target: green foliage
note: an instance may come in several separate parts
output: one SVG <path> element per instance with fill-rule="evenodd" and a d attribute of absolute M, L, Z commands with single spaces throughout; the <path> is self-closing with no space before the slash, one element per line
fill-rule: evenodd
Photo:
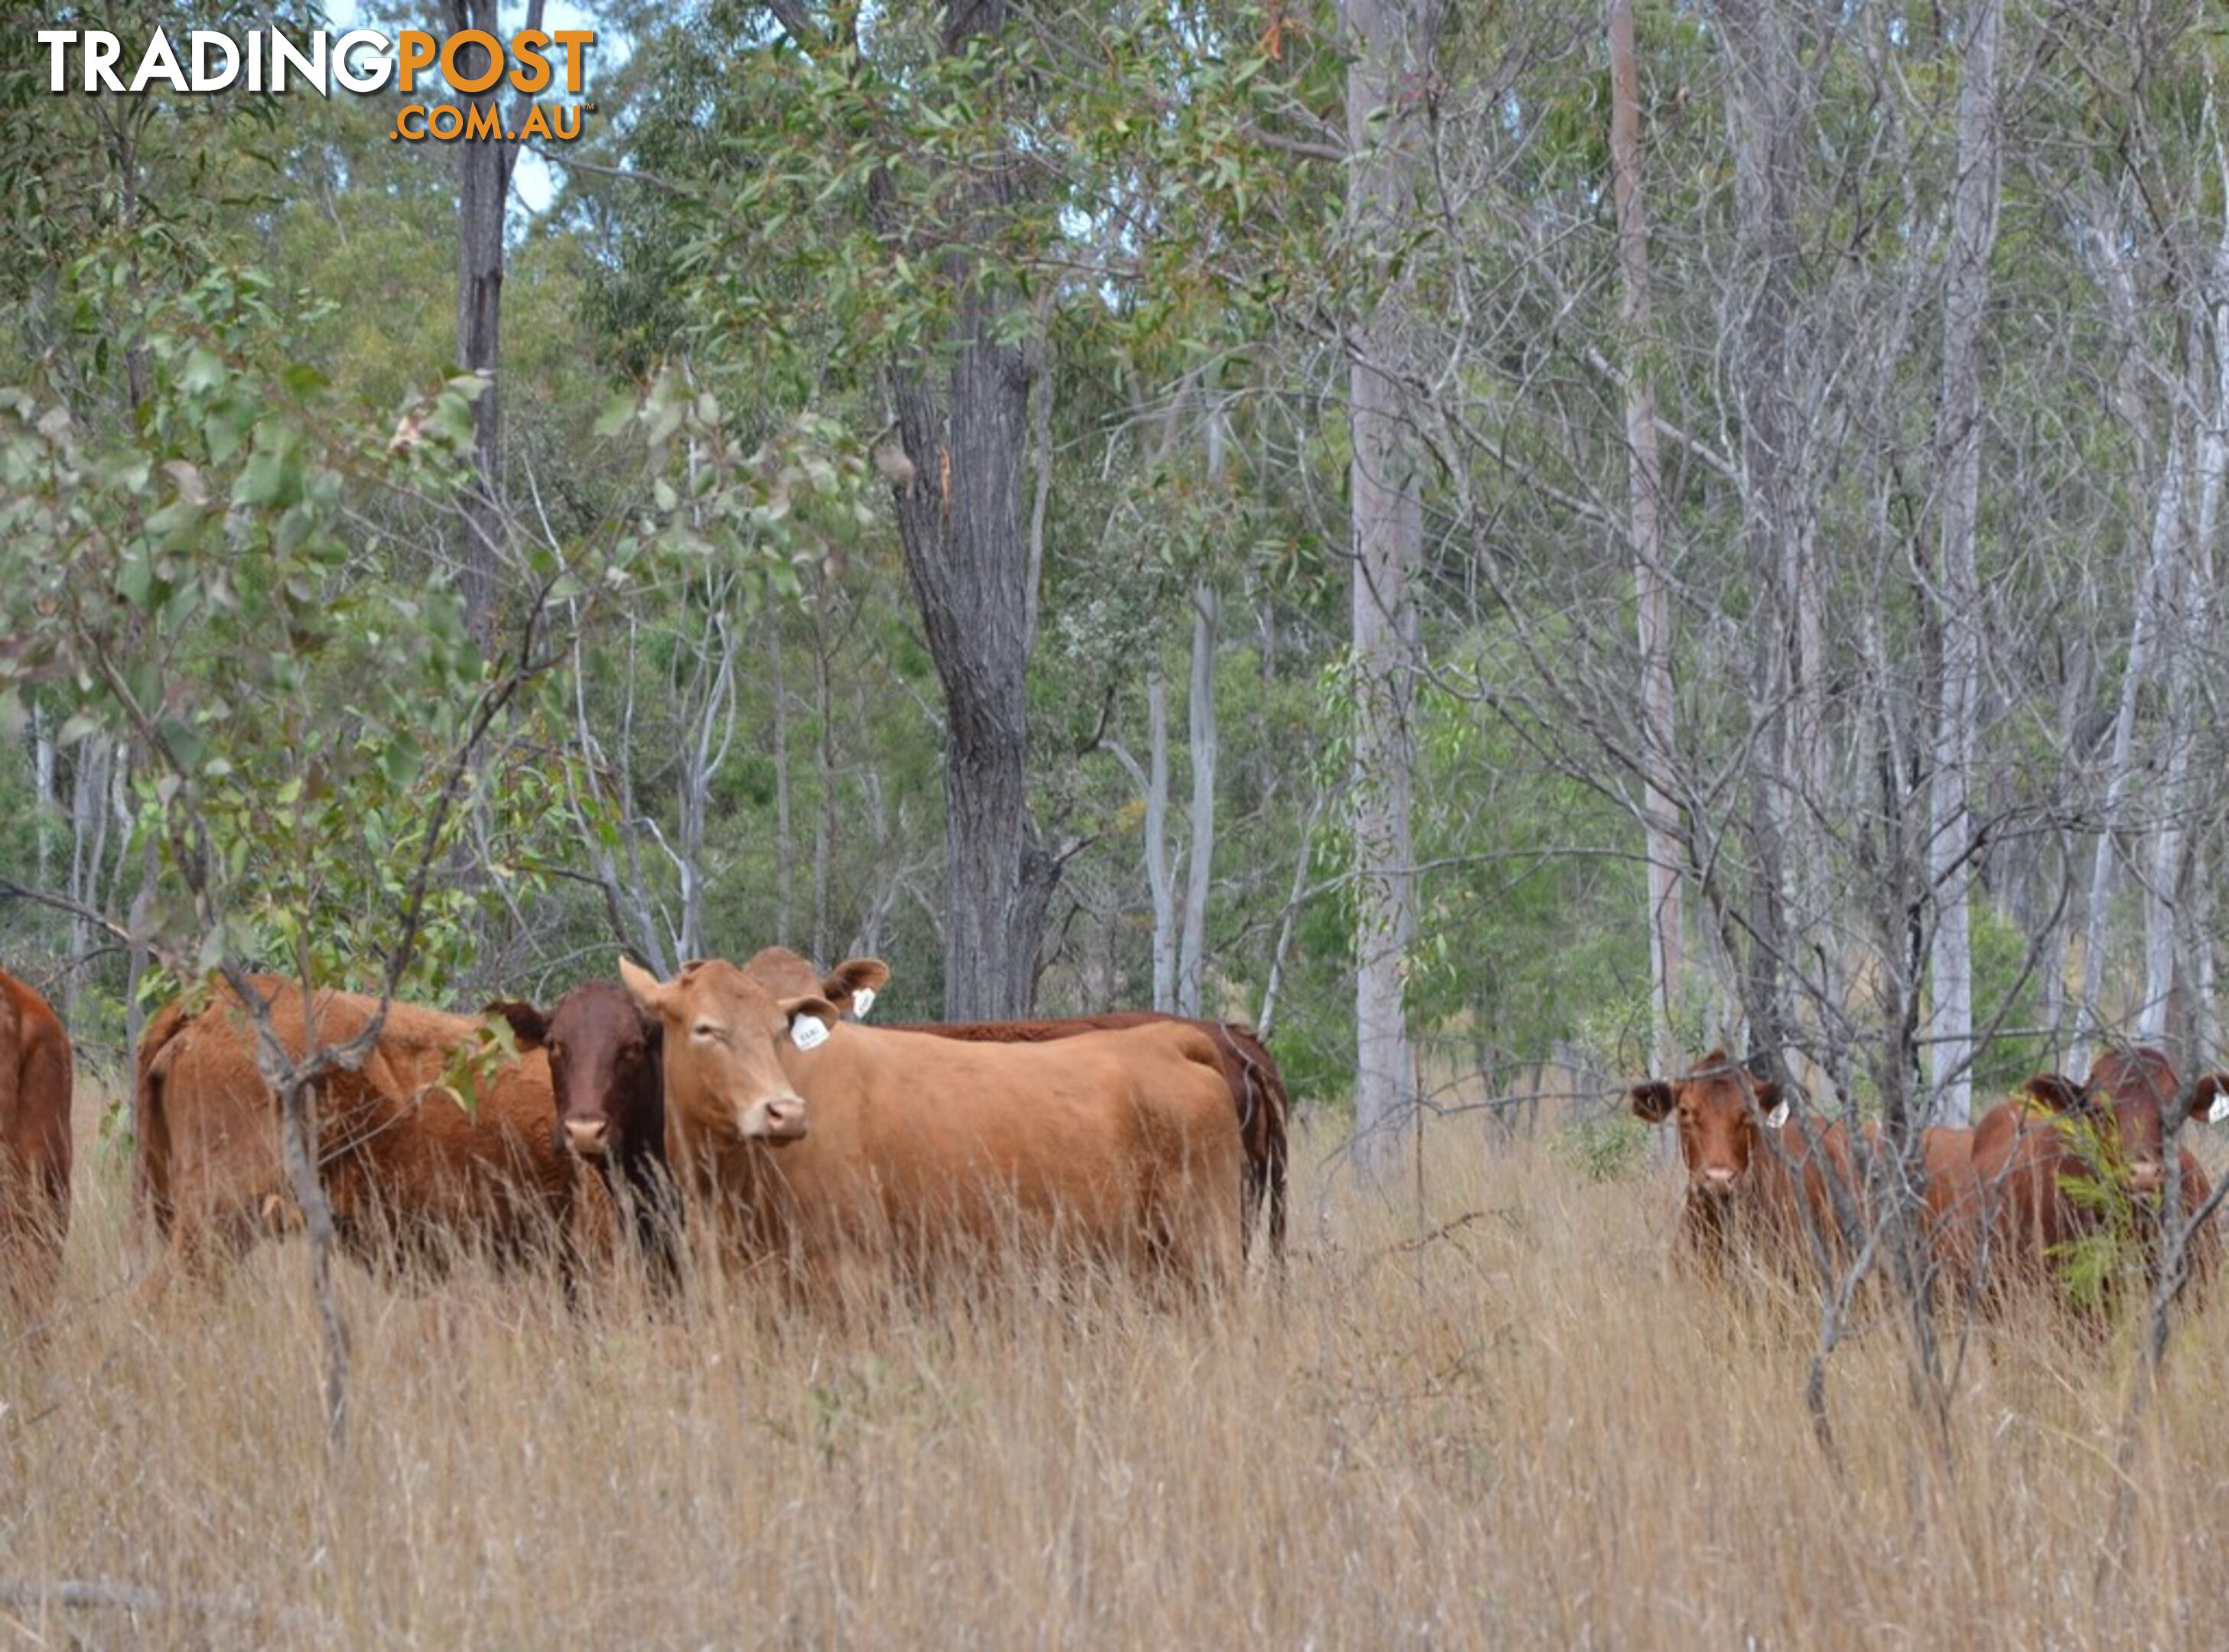
<path fill-rule="evenodd" d="M 61 744 L 102 735 L 146 752 L 133 792 L 139 827 L 176 878 L 154 892 L 148 920 L 159 946 L 195 974 L 229 959 L 280 960 L 325 980 L 350 981 L 420 926 L 427 968 L 453 966 L 468 930 L 467 911 L 507 877 L 500 858 L 486 866 L 491 883 L 429 889 L 422 910 L 408 900 L 419 868 L 460 850 L 465 821 L 476 816 L 498 846 L 544 813 L 529 772 L 479 770 L 484 670 L 452 591 L 405 582 L 350 543 L 350 498 L 374 487 L 444 497 L 464 474 L 476 381 L 453 381 L 416 411 L 417 439 L 402 453 L 334 421 L 324 375 L 281 354 L 288 327 L 267 277 L 221 267 L 150 312 L 132 346 L 145 359 L 145 395 L 132 425 L 87 424 L 29 389 L 0 391 L 0 522 L 6 525 L 9 646 L 0 655 L 0 685 L 16 695 L 34 686 L 66 710 Z M 97 254 L 72 272 L 81 292 L 104 291 L 118 266 Z"/>
<path fill-rule="evenodd" d="M 2094 1225 L 2078 1237 L 2052 1246 L 2048 1254 L 2062 1290 L 2074 1307 L 2095 1310 L 2127 1298 L 2142 1299 L 2148 1259 L 2143 1217 L 2127 1186 L 2127 1166 L 2109 1112 L 2090 1115 L 2055 1115 L 2052 1122 L 2084 1168 L 2063 1172 L 2058 1179 L 2059 1190 L 2074 1209 L 2086 1214 Z"/>
<path fill-rule="evenodd" d="M 2012 1032 L 1986 1042 L 1976 1057 L 1973 1078 L 1977 1096 L 2011 1091 L 2025 1076 L 2050 1065 L 2051 1041 L 2047 1033 L 2020 1031 L 2037 1026 L 2040 1019 L 2044 983 L 2040 971 L 2030 967 L 2030 941 L 1995 903 L 1977 897 L 1970 911 L 1974 992 L 1978 1024 L 1998 1019 Z"/>
<path fill-rule="evenodd" d="M 1637 1119 L 1621 1112 L 1572 1117 L 1558 1130 L 1550 1146 L 1553 1155 L 1594 1181 L 1606 1183 L 1629 1180 L 1646 1168 L 1652 1133 L 1650 1127 Z"/>

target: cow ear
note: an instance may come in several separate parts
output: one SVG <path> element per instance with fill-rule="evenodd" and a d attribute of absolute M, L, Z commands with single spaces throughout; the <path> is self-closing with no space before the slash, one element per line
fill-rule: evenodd
<path fill-rule="evenodd" d="M 2055 1112 L 2072 1114 L 2083 1111 L 2085 1105 L 2083 1089 L 2064 1076 L 2057 1074 L 2040 1074 L 2029 1077 L 2021 1087 L 2025 1094 Z"/>
<path fill-rule="evenodd" d="M 842 1012 L 836 1006 L 819 995 L 810 995 L 781 1000 L 777 1006 L 787 1022 L 792 1039 L 800 1050 L 813 1050 L 825 1042 L 831 1031 L 840 1020 Z"/>
<path fill-rule="evenodd" d="M 662 1016 L 673 997 L 673 987 L 623 956 L 619 965 L 621 980 L 639 1006 L 653 1016 Z"/>
<path fill-rule="evenodd" d="M 1753 1082 L 1752 1088 L 1756 1103 L 1766 1128 L 1777 1130 L 1783 1128 L 1788 1121 L 1789 1108 L 1777 1084 L 1769 1082 Z"/>
<path fill-rule="evenodd" d="M 543 1013 L 530 1004 L 517 1000 L 498 1000 L 485 1005 L 483 1013 L 491 1017 L 499 1017 L 509 1024 L 518 1048 L 526 1051 L 543 1047 L 548 1037 L 548 1020 Z"/>
<path fill-rule="evenodd" d="M 820 984 L 823 994 L 864 1020 L 878 994 L 892 977 L 889 967 L 877 958 L 855 958 L 838 964 Z"/>
<path fill-rule="evenodd" d="M 1661 1122 L 1671 1114 L 1675 1103 L 1672 1086 L 1664 1080 L 1649 1080 L 1632 1086 L 1628 1093 L 1628 1106 L 1635 1116 L 1651 1122 Z"/>
<path fill-rule="evenodd" d="M 2229 1072 L 2216 1072 L 2201 1077 L 2195 1087 L 2190 1116 L 2208 1123 L 2229 1122 Z"/>

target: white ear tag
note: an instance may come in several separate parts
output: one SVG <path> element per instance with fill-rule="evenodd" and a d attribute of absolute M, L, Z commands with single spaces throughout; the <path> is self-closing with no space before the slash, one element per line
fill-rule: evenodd
<path fill-rule="evenodd" d="M 856 989 L 852 995 L 851 1009 L 854 1015 L 860 1019 L 864 1019 L 871 1009 L 877 996 L 874 989 L 868 987 L 862 987 Z"/>
<path fill-rule="evenodd" d="M 792 1037 L 796 1046 L 802 1051 L 811 1051 L 826 1041 L 829 1036 L 828 1028 L 818 1016 L 800 1012 L 792 1020 Z"/>
<path fill-rule="evenodd" d="M 2221 1123 L 2229 1121 L 2229 1091 L 2217 1096 L 2207 1110 L 2205 1115 L 2206 1122 L 2209 1123 Z"/>
<path fill-rule="evenodd" d="M 1783 1101 L 1778 1102 L 1765 1115 L 1764 1122 L 1767 1128 L 1777 1130 L 1784 1127 L 1789 1118 L 1789 1102 Z"/>

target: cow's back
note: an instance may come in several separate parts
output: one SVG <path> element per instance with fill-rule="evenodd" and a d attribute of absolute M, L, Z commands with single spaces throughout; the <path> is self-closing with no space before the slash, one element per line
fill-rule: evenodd
<path fill-rule="evenodd" d="M 1970 1162 L 1985 1212 L 1994 1289 L 2012 1282 L 2040 1282 L 2046 1273 L 2050 1251 L 2072 1236 L 2071 1212 L 2059 1179 L 2069 1159 L 2065 1135 L 2057 1114 L 2023 1097 L 1995 1104 L 1975 1122 Z"/>
<path fill-rule="evenodd" d="M 1846 1218 L 1859 1214 L 1863 1190 L 1848 1128 L 1840 1119 L 1821 1122 L 1799 1115 L 1779 1131 L 1782 1153 L 1763 1149 L 1766 1171 L 1762 1186 L 1769 1218 L 1788 1237 L 1815 1233 L 1837 1255 L 1845 1243 Z"/>
<path fill-rule="evenodd" d="M 73 1061 L 67 1033 L 46 999 L 14 977 L 0 972 L 0 1295 L 32 1312 L 44 1307 L 54 1288 L 69 1218 Z"/>
<path fill-rule="evenodd" d="M 276 1105 L 255 1059 L 254 1029 L 247 1009 L 228 987 L 219 985 L 197 1006 L 179 1000 L 160 1010 L 144 1031 L 136 1064 L 133 1182 L 135 1213 L 170 1261 L 197 1268 L 221 1254 L 238 1255 L 291 1205 L 279 1148 Z M 284 997 L 290 988 L 273 977 L 250 978 L 259 992 Z"/>
<path fill-rule="evenodd" d="M 1252 1028 L 1243 1024 L 1140 1011 L 1122 1011 L 1083 1017 L 983 1023 L 903 1023 L 884 1030 L 922 1033 L 964 1042 L 1012 1044 L 1063 1041 L 1090 1033 L 1158 1025 L 1188 1027 L 1206 1039 L 1238 1122 L 1244 1156 L 1243 1182 L 1244 1229 L 1250 1234 L 1257 1213 L 1266 1203 L 1272 1252 L 1282 1257 L 1285 1238 L 1290 1102 L 1275 1062 Z"/>
<path fill-rule="evenodd" d="M 1987 1207 L 1982 1184 L 1974 1167 L 1974 1128 L 1964 1127 L 1927 1127 L 1921 1133 L 1923 1194 L 1929 1250 L 1936 1266 L 1938 1292 L 1943 1300 L 1955 1301 L 1971 1295 L 1982 1255 Z"/>
<path fill-rule="evenodd" d="M 576 1167 L 556 1141 L 556 1111 L 545 1054 L 534 1051 L 499 1064 L 479 1083 L 470 1108 L 450 1087 L 451 1068 L 479 1034 L 480 1020 L 403 1002 L 391 1003 L 373 1051 L 357 1070 L 335 1072 L 320 1083 L 318 1105 L 320 1154 L 337 1219 L 353 1247 L 369 1258 L 386 1258 L 398 1247 L 417 1260 L 440 1263 L 453 1245 L 482 1248 L 514 1257 L 556 1243 L 565 1230 L 575 1191 Z M 368 1025 L 377 1000 L 354 993 L 324 993 L 318 995 L 316 1037 L 328 1046 L 356 1038 Z M 274 1028 L 291 1053 L 307 1048 L 308 1022 L 298 993 L 274 1006 Z"/>
<path fill-rule="evenodd" d="M 753 1177 L 754 1244 L 785 1250 L 808 1263 L 892 1245 L 903 1263 L 935 1265 L 963 1253 L 1001 1255 L 1015 1248 L 1091 1253 L 1127 1266 L 1160 1260 L 1190 1271 L 1224 1272 L 1238 1240 L 1242 1147 L 1213 1041 L 1197 1028 L 1164 1023 L 1034 1042 L 957 1040 L 928 1032 L 843 1025 L 818 1051 L 792 1058 L 789 1074 L 807 1104 L 811 1131 L 802 1141 L 772 1153 L 747 1148 L 727 1173 Z"/>
<path fill-rule="evenodd" d="M 499 1066 L 470 1112 L 443 1087 L 444 1073 L 479 1029 L 475 1019 L 400 1002 L 391 1004 L 376 1043 L 358 1069 L 327 1073 L 313 1089 L 322 1178 L 344 1243 L 366 1260 L 389 1263 L 406 1256 L 438 1263 L 457 1245 L 516 1254 L 563 1233 L 575 1189 L 575 1167 L 554 1141 L 555 1115 L 545 1058 L 537 1052 Z M 173 1254 L 196 1261 L 214 1247 L 236 1254 L 260 1235 L 291 1221 L 292 1199 L 282 1162 L 278 1102 L 255 1060 L 256 1026 L 249 1009 L 222 986 L 197 1013 L 165 1010 L 142 1039 L 137 1102 L 143 1203 Z M 273 1032 L 290 1055 L 348 1042 L 366 1029 L 377 1001 L 359 994 L 322 991 L 306 999 L 299 984 L 258 977 L 252 985 L 270 1000 Z"/>

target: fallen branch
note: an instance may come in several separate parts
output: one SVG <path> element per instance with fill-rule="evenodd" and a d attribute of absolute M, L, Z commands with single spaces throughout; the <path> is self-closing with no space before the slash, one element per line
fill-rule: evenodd
<path fill-rule="evenodd" d="M 136 1615 L 192 1614 L 211 1617 L 264 1619 L 304 1633 L 314 1626 L 312 1620 L 296 1610 L 265 1607 L 242 1591 L 219 1595 L 169 1594 L 140 1585 L 100 1580 L 64 1579 L 44 1583 L 0 1579 L 0 1604 L 22 1610 L 50 1608 L 116 1610 Z"/>

